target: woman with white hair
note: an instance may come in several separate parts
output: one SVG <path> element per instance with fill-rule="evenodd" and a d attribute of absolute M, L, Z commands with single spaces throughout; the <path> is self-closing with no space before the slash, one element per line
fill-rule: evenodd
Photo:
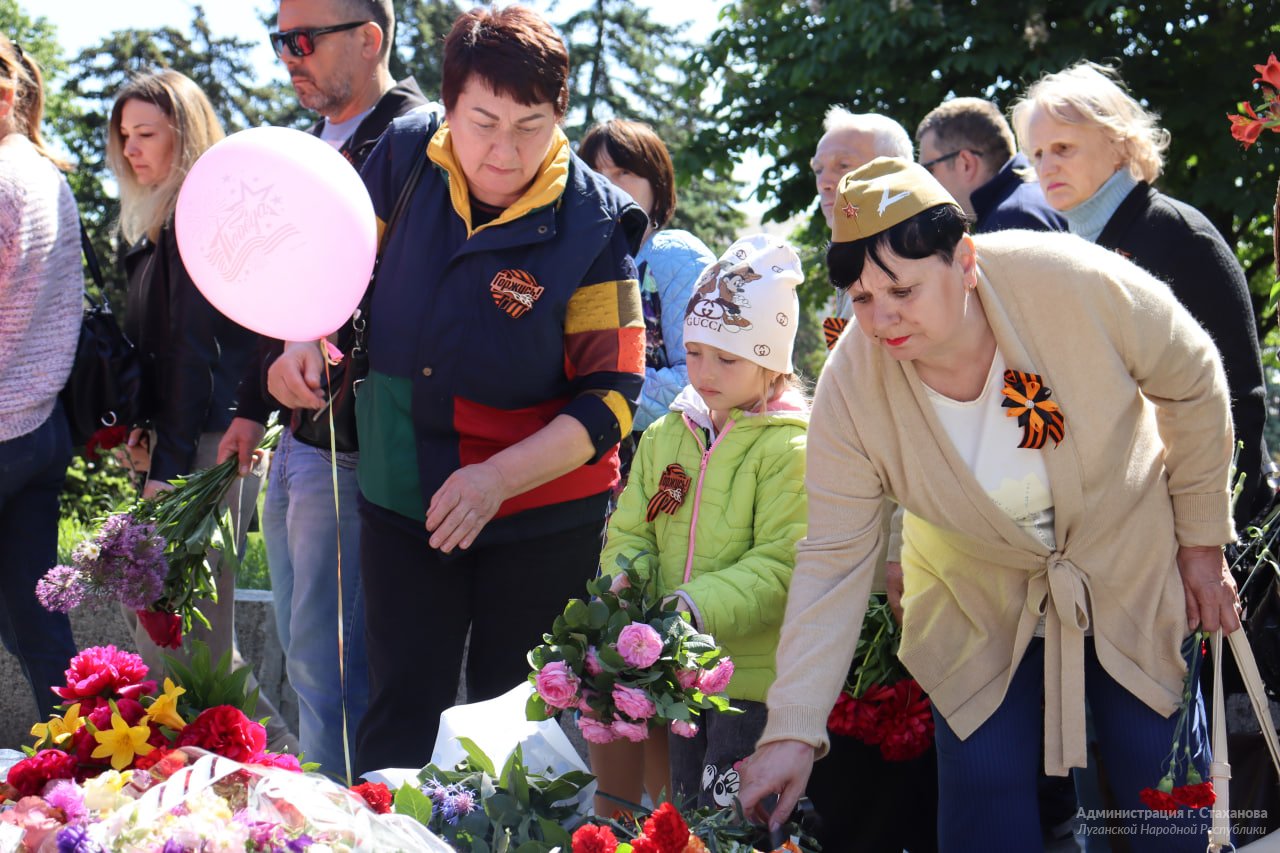
<path fill-rule="evenodd" d="M 1266 415 L 1264 385 L 1255 320 L 1244 273 L 1228 243 L 1201 212 L 1156 190 L 1152 185 L 1160 176 L 1171 135 L 1157 125 L 1157 117 L 1126 92 L 1111 68 L 1085 61 L 1043 78 L 1031 86 L 1012 109 L 1012 121 L 1020 146 L 1035 166 L 1046 200 L 1068 220 L 1070 231 L 1125 256 L 1168 284 L 1181 302 L 1212 337 L 1220 350 L 1229 385 L 1232 419 L 1237 439 L 1243 443 L 1236 469 L 1247 477 L 1233 513 L 1239 530 L 1266 508 L 1273 494 L 1264 473 L 1269 459 L 1262 433 Z"/>

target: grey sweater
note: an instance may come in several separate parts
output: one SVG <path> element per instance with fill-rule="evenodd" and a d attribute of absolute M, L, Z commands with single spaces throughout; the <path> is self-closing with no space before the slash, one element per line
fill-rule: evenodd
<path fill-rule="evenodd" d="M 12 133 L 0 140 L 0 441 L 10 440 L 34 431 L 47 420 L 70 373 L 82 317 L 83 277 L 76 205 L 70 187 L 62 174 L 19 133 Z"/>

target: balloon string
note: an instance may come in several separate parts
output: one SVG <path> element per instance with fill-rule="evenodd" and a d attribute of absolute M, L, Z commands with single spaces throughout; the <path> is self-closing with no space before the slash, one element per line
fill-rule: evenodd
<path fill-rule="evenodd" d="M 345 668 L 344 611 L 342 571 L 342 520 L 340 507 L 335 428 L 333 413 L 334 392 L 330 370 L 330 361 L 326 348 L 328 341 L 322 338 L 320 344 L 324 365 L 326 384 L 330 404 L 326 407 L 329 432 L 331 475 L 335 512 L 335 527 L 337 543 L 337 635 L 338 667 L 340 686 L 340 700 L 342 716 L 342 737 L 346 784 L 349 788 L 352 784 L 352 769 L 348 727 L 347 688 Z"/>

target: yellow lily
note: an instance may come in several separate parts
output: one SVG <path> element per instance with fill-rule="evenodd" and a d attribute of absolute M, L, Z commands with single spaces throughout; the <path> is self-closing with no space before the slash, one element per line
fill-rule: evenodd
<path fill-rule="evenodd" d="M 166 677 L 164 681 L 164 692 L 154 700 L 147 710 L 145 720 L 154 721 L 175 731 L 181 731 L 186 724 L 177 709 L 177 700 L 179 696 L 186 692 L 185 688 L 175 685 L 171 678 Z"/>
<path fill-rule="evenodd" d="M 36 723 L 31 730 L 31 735 L 37 738 L 36 749 L 47 741 L 60 745 L 69 739 L 84 724 L 84 720 L 79 713 L 82 703 L 76 703 L 70 706 L 63 717 L 52 717 L 48 723 Z"/>
<path fill-rule="evenodd" d="M 146 755 L 155 748 L 146 741 L 150 735 L 150 729 L 147 725 L 129 726 L 119 714 L 112 714 L 112 731 L 98 731 L 93 734 L 99 745 L 91 754 L 93 758 L 103 758 L 110 757 L 112 768 L 118 771 L 130 766 L 136 756 Z"/>

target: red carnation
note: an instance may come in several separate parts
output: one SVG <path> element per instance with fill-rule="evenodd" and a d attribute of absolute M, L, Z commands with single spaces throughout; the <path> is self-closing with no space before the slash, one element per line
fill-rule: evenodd
<path fill-rule="evenodd" d="M 44 749 L 14 764 L 8 772 L 7 781 L 22 796 L 35 796 L 40 794 L 47 782 L 57 779 L 70 779 L 74 777 L 76 769 L 75 757 L 59 749 Z"/>
<path fill-rule="evenodd" d="M 867 745 L 878 745 L 883 739 L 884 734 L 882 722 L 883 706 L 893 701 L 895 694 L 891 687 L 876 684 L 868 688 L 861 698 L 853 699 L 850 707 L 849 734 Z"/>
<path fill-rule="evenodd" d="M 658 843 L 646 837 L 642 836 L 635 839 L 631 842 L 633 853 L 666 853 L 666 851 L 659 846 Z"/>
<path fill-rule="evenodd" d="M 175 649 L 180 647 L 183 634 L 181 617 L 175 613 L 146 610 L 135 611 L 139 623 L 146 631 L 151 640 L 160 647 Z"/>
<path fill-rule="evenodd" d="M 91 435 L 85 444 L 85 458 L 91 461 L 95 461 L 99 458 L 97 450 L 109 450 L 123 443 L 128 435 L 128 426 L 122 425 L 100 428 Z"/>
<path fill-rule="evenodd" d="M 670 802 L 664 802 L 654 811 L 645 822 L 643 828 L 643 835 L 657 843 L 661 853 L 683 853 L 689 838 L 689 829 L 679 812 Z"/>
<path fill-rule="evenodd" d="M 831 733 L 843 736 L 854 736 L 854 704 L 856 700 L 846 691 L 841 691 L 828 717 L 827 726 Z"/>
<path fill-rule="evenodd" d="M 890 761 L 905 761 L 917 758 L 924 754 L 933 742 L 934 724 L 929 701 L 917 683 L 912 679 L 903 679 L 892 686 L 892 700 L 882 704 L 880 710 L 880 746 L 882 757 Z"/>
<path fill-rule="evenodd" d="M 1206 808 L 1214 804 L 1216 797 L 1211 780 L 1195 784 L 1175 787 L 1172 792 L 1172 799 L 1177 803 L 1190 809 Z"/>
<path fill-rule="evenodd" d="M 133 763 L 132 768 L 139 771 L 144 771 L 149 770 L 173 752 L 172 748 L 159 747 L 154 749 L 145 755 L 136 756 Z"/>
<path fill-rule="evenodd" d="M 1151 809 L 1157 812 L 1173 814 L 1180 810 L 1179 803 L 1169 794 L 1157 789 L 1145 788 L 1139 794 L 1141 801 Z"/>
<path fill-rule="evenodd" d="M 618 842 L 611 829 L 606 826 L 599 826 L 589 823 L 583 825 L 576 830 L 572 837 L 572 853 L 615 853 Z"/>
<path fill-rule="evenodd" d="M 233 760 L 243 762 L 250 762 L 264 751 L 266 744 L 266 732 L 262 725 L 247 718 L 238 708 L 227 704 L 206 709 L 181 731 L 175 743 L 176 746 L 196 746 Z"/>
<path fill-rule="evenodd" d="M 392 807 L 392 796 L 386 784 L 365 782 L 350 788 L 353 792 L 357 794 L 378 814 L 385 814 L 390 812 Z"/>

